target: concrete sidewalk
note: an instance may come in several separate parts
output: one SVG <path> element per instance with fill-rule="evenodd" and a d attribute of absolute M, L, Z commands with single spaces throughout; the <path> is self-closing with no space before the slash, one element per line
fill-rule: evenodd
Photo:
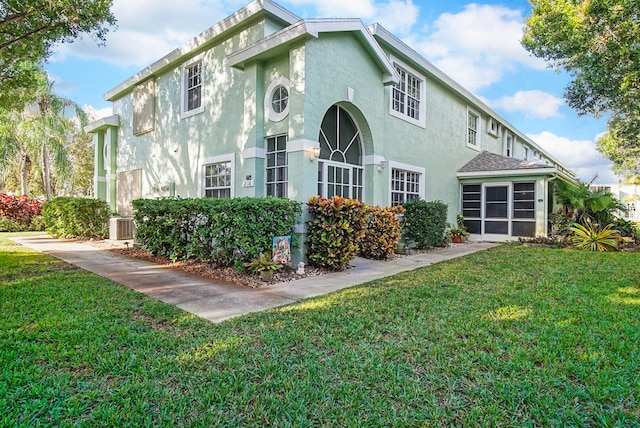
<path fill-rule="evenodd" d="M 350 263 L 353 267 L 345 271 L 276 284 L 260 288 L 251 288 L 190 274 L 164 267 L 145 261 L 130 258 L 83 243 L 58 240 L 44 235 L 12 238 L 17 243 L 52 256 L 119 283 L 213 322 L 220 322 L 226 319 L 282 306 L 349 287 L 469 254 L 496 246 L 492 243 L 475 243 L 438 249 L 422 254 L 401 257 L 388 261 L 375 261 L 359 258 Z"/>

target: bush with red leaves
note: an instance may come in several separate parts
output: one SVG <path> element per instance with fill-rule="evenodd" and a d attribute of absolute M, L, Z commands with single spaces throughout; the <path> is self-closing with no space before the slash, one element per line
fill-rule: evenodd
<path fill-rule="evenodd" d="M 42 209 L 42 204 L 39 200 L 31 199 L 24 195 L 19 197 L 2 193 L 0 193 L 0 217 L 4 217 L 22 225 L 29 225 L 34 216 L 41 215 Z"/>

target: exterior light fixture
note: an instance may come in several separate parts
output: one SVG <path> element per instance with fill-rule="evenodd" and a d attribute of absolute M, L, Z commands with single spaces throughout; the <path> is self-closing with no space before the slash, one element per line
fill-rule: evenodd
<path fill-rule="evenodd" d="M 319 158 L 320 156 L 321 148 L 319 147 L 313 147 L 311 150 L 311 154 L 310 161 L 312 161 Z"/>

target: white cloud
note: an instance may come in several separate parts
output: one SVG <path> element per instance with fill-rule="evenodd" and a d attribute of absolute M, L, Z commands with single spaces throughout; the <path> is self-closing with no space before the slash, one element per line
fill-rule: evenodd
<path fill-rule="evenodd" d="M 395 33 L 402 34 L 408 34 L 417 21 L 419 13 L 419 7 L 414 4 L 412 0 L 391 0 L 384 2 L 377 2 L 373 0 L 291 0 L 286 3 L 298 6 L 308 6 L 310 10 L 306 11 L 307 17 L 331 18 L 361 18 L 366 24 L 376 22 L 380 23 L 386 28 Z"/>
<path fill-rule="evenodd" d="M 238 1 L 210 0 L 183 0 L 179 2 L 168 0 L 115 0 L 112 10 L 117 20 L 117 27 L 107 34 L 106 46 L 100 47 L 93 40 L 85 38 L 77 40 L 72 43 L 60 45 L 51 61 L 64 61 L 67 56 L 75 56 L 84 59 L 99 60 L 124 66 L 133 66 L 142 67 L 160 58 L 239 8 Z"/>
<path fill-rule="evenodd" d="M 476 91 L 501 80 L 505 73 L 515 71 L 517 66 L 522 65 L 528 68 L 540 70 L 547 68 L 545 62 L 531 56 L 520 44 L 524 22 L 522 11 L 501 6 L 470 4 L 460 13 L 443 13 L 433 24 L 430 33 L 423 38 L 413 37 L 408 39 L 409 44 L 417 47 L 428 59 L 469 90 Z"/>
<path fill-rule="evenodd" d="M 557 97 L 549 93 L 537 90 L 531 90 L 529 91 L 519 91 L 511 96 L 505 96 L 495 100 L 489 100 L 488 103 L 493 108 L 498 108 L 510 113 L 515 112 L 524 113 L 526 118 L 533 119 L 542 119 L 552 117 L 562 117 L 559 109 L 564 103 L 563 99 Z"/>
<path fill-rule="evenodd" d="M 571 140 L 565 137 L 559 136 L 547 131 L 541 133 L 527 136 L 530 138 L 576 173 L 578 178 L 582 181 L 589 182 L 597 175 L 596 183 L 608 184 L 609 183 L 617 183 L 618 179 L 613 172 L 611 162 L 605 159 L 596 149 L 595 142 L 590 140 Z"/>
<path fill-rule="evenodd" d="M 110 116 L 114 113 L 111 107 L 104 108 L 100 109 L 97 109 L 91 105 L 87 104 L 82 107 L 89 117 L 89 120 L 92 121 L 98 120 L 98 119 Z"/>

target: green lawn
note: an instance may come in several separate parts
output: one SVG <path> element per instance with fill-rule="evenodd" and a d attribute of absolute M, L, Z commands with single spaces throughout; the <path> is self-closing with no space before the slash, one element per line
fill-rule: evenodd
<path fill-rule="evenodd" d="M 299 304 L 214 325 L 88 273 L 9 243 L 0 233 L 0 426 L 54 425 L 117 426 L 252 426 L 311 426 L 520 425 L 640 426 L 640 254 L 616 253 L 607 254 L 506 246 L 336 293 Z"/>

